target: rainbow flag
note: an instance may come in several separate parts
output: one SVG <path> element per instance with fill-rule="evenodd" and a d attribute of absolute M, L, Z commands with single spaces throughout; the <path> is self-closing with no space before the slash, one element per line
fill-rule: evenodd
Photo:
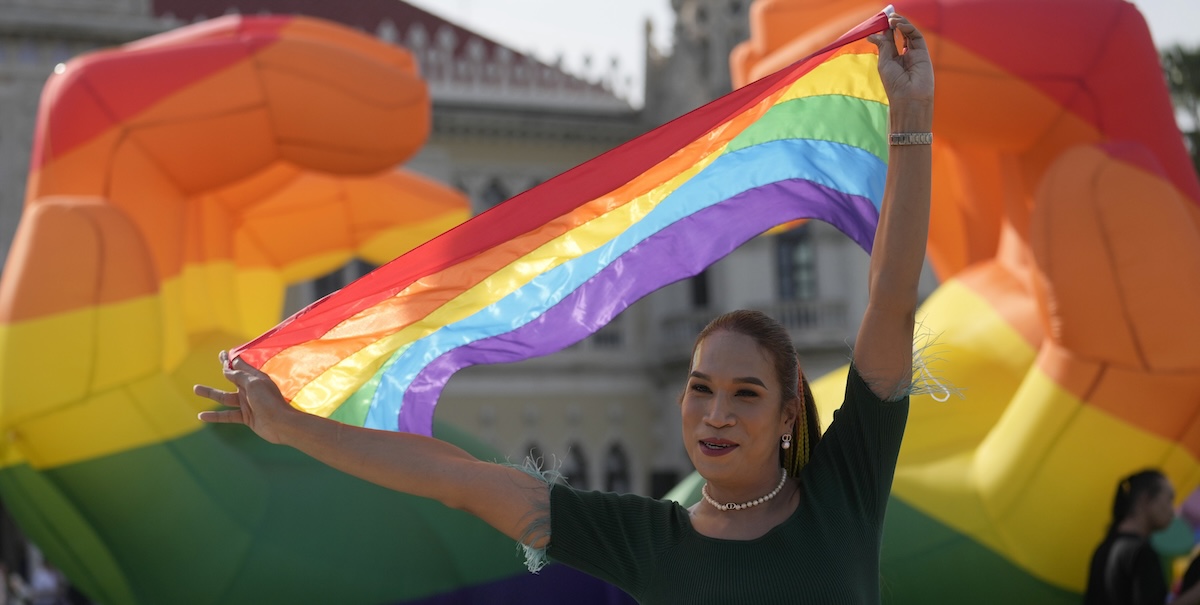
<path fill-rule="evenodd" d="M 488 210 L 310 306 L 233 353 L 275 378 L 286 398 L 300 410 L 360 426 L 429 434 L 439 392 L 454 372 L 470 365 L 517 361 L 554 352 L 589 336 L 641 297 L 665 285 L 696 274 L 743 243 L 776 225 L 802 218 L 816 218 L 834 225 L 870 251 L 881 203 L 886 170 L 887 99 L 877 73 L 877 49 L 864 37 L 887 29 L 887 14 L 882 12 L 812 56 L 708 104 Z"/>

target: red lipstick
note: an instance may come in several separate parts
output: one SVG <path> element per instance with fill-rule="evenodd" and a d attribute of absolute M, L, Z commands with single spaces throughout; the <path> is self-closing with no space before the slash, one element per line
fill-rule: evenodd
<path fill-rule="evenodd" d="M 704 439 L 699 441 L 700 447 L 700 451 L 707 456 L 711 456 L 716 457 L 723 456 L 728 454 L 738 447 L 737 443 L 724 439 Z"/>

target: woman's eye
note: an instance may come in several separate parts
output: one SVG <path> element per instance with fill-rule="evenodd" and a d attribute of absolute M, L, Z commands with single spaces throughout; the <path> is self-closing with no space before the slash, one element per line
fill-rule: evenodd
<path fill-rule="evenodd" d="M 693 384 L 691 388 L 694 392 L 706 393 L 710 392 L 709 388 L 705 385 L 701 384 Z"/>
<path fill-rule="evenodd" d="M 737 392 L 737 397 L 758 397 L 758 392 L 748 389 L 742 389 Z"/>

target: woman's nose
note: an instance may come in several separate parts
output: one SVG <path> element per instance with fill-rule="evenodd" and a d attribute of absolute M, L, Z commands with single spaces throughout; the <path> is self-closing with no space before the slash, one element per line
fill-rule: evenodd
<path fill-rule="evenodd" d="M 711 399 L 707 408 L 705 416 L 705 420 L 710 426 L 719 427 L 729 426 L 735 423 L 735 418 L 732 411 L 729 398 L 718 391 Z"/>

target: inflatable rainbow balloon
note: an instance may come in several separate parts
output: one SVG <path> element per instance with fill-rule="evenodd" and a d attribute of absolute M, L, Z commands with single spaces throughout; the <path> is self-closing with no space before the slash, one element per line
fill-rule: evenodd
<path fill-rule="evenodd" d="M 933 209 L 929 255 L 943 283 L 919 312 L 925 326 L 939 337 L 937 370 L 964 395 L 944 403 L 915 397 L 886 522 L 882 586 L 886 603 L 1078 603 L 1093 549 L 1104 536 L 1114 487 L 1121 476 L 1149 465 L 1163 468 L 1184 498 L 1200 481 L 1200 325 L 1200 186 L 1182 143 L 1152 40 L 1138 11 L 1124 0 L 1062 0 L 1031 2 L 960 0 L 899 0 L 896 10 L 912 19 L 927 37 L 937 75 Z M 752 9 L 752 38 L 732 54 L 735 82 L 751 82 L 821 45 L 823 39 L 871 14 L 878 6 L 862 0 L 757 0 Z M 844 372 L 816 382 L 813 390 L 826 420 L 842 397 Z"/>

